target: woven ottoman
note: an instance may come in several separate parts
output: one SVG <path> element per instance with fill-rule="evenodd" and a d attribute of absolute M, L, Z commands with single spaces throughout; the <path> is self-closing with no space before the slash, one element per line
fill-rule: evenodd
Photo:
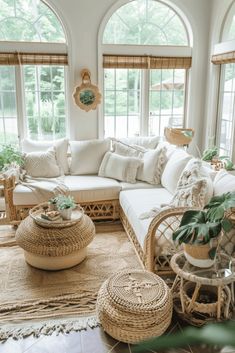
<path fill-rule="evenodd" d="M 169 289 L 165 282 L 158 276 L 150 272 L 142 270 L 136 270 L 125 270 L 114 275 L 104 282 L 99 291 L 97 301 L 97 315 L 103 328 L 109 335 L 118 340 L 128 343 L 137 343 L 146 339 L 163 334 L 171 322 L 173 304 L 171 294 Z"/>
<path fill-rule="evenodd" d="M 69 268 L 78 264 L 86 258 L 86 246 L 93 240 L 95 233 L 95 227 L 91 219 L 87 215 L 83 215 L 80 221 L 73 225 L 68 227 L 58 228 L 47 228 L 39 225 L 29 216 L 24 219 L 20 224 L 16 232 L 16 240 L 18 245 L 23 248 L 26 262 L 37 268 L 47 270 L 59 270 Z"/>

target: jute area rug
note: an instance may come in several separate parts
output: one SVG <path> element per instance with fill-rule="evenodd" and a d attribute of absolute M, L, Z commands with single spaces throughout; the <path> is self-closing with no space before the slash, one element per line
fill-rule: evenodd
<path fill-rule="evenodd" d="M 87 258 L 80 264 L 70 269 L 54 272 L 39 270 L 27 265 L 24 259 L 23 250 L 17 246 L 6 246 L 0 247 L 0 339 L 5 340 L 10 337 L 19 338 L 33 334 L 37 336 L 41 334 L 50 334 L 54 332 L 68 332 L 73 330 L 77 331 L 86 328 L 87 326 L 94 327 L 98 325 L 95 313 L 95 308 L 97 293 L 102 283 L 112 274 L 125 268 L 141 268 L 139 261 L 124 231 L 116 231 L 107 233 L 98 233 L 88 248 Z"/>

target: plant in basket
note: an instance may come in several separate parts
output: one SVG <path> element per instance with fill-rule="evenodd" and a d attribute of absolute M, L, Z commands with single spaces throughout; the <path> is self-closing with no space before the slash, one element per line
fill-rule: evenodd
<path fill-rule="evenodd" d="M 64 195 L 58 195 L 56 204 L 57 208 L 60 212 L 63 219 L 65 220 L 69 220 L 71 219 L 72 211 L 76 206 L 75 200 L 74 200 L 73 196 L 69 195 L 68 196 Z"/>
<path fill-rule="evenodd" d="M 208 267 L 212 266 L 215 260 L 217 248 L 221 239 L 223 232 L 230 232 L 233 227 L 233 224 L 229 218 L 229 213 L 228 211 L 235 207 L 235 192 L 230 192 L 217 196 L 213 197 L 203 210 L 189 210 L 184 213 L 179 227 L 173 234 L 173 240 L 183 245 L 185 256 L 190 263 L 199 267 Z"/>
<path fill-rule="evenodd" d="M 57 210 L 57 205 L 58 197 L 55 197 L 51 198 L 48 200 L 49 208 L 52 210 Z"/>

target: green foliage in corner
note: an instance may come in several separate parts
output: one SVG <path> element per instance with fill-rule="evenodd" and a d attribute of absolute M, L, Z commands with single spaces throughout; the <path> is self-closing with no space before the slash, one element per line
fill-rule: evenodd
<path fill-rule="evenodd" d="M 17 148 L 9 144 L 5 144 L 7 145 L 2 145 L 0 148 L 0 172 L 4 167 L 4 166 L 8 165 L 12 163 L 16 163 L 17 165 L 22 166 L 24 162 L 23 155 Z"/>

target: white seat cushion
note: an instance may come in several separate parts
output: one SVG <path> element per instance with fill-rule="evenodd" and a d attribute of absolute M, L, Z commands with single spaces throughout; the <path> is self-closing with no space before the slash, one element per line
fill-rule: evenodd
<path fill-rule="evenodd" d="M 97 201 L 110 200 L 118 199 L 121 188 L 120 184 L 116 180 L 90 175 L 84 176 L 65 176 L 64 181 L 65 185 L 69 188 L 71 194 L 75 199 L 75 201 L 80 203 L 85 202 Z M 29 188 L 20 184 L 18 184 L 14 190 L 13 195 L 14 205 L 34 205 L 41 201 L 37 196 L 37 192 L 33 191 Z"/>
<path fill-rule="evenodd" d="M 153 185 L 146 182 L 137 181 L 137 182 L 133 184 L 134 183 L 120 182 L 121 190 L 125 190 L 142 189 L 150 189 L 157 188 L 161 188 L 163 187 L 159 184 L 157 185 Z"/>
<path fill-rule="evenodd" d="M 147 189 L 129 190 L 121 191 L 119 196 L 120 204 L 129 222 L 132 226 L 138 240 L 143 249 L 145 237 L 148 231 L 148 227 L 152 220 L 152 218 L 145 219 L 143 220 L 139 218 L 142 213 L 147 212 L 157 205 L 157 204 L 168 203 L 172 200 L 172 195 L 169 191 L 164 188 L 156 188 L 152 189 Z"/>

